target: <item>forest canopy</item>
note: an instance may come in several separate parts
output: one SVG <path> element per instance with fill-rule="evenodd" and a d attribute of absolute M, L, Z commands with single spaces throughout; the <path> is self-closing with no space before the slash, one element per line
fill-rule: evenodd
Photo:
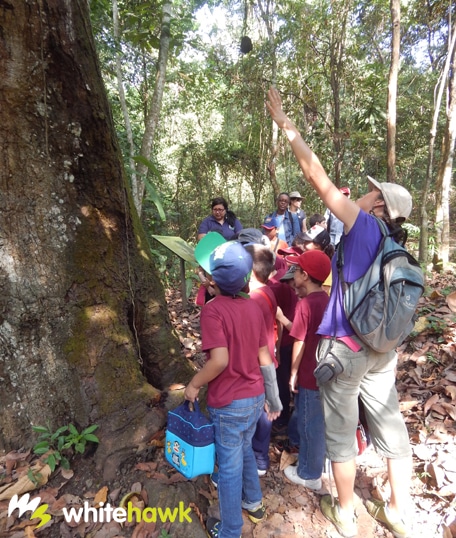
<path fill-rule="evenodd" d="M 387 103 L 393 27 L 390 1 L 382 0 L 313 0 L 304 2 L 264 1 L 165 2 L 165 6 L 153 1 L 91 0 L 92 19 L 104 78 L 108 91 L 127 170 L 133 183 L 145 179 L 144 194 L 137 206 L 150 233 L 179 236 L 194 243 L 199 222 L 208 214 L 210 198 L 223 195 L 244 225 L 258 227 L 280 191 L 302 190 L 306 214 L 325 212 L 321 202 L 306 185 L 288 145 L 279 137 L 276 147 L 273 125 L 264 108 L 266 89 L 274 83 L 282 93 L 285 109 L 320 157 L 333 182 L 351 187 L 354 199 L 367 190 L 366 175 L 387 181 Z M 414 205 L 409 233 L 417 239 L 419 226 L 429 229 L 426 259 L 437 249 L 445 258 L 445 225 L 451 200 L 436 176 L 445 156 L 442 150 L 451 98 L 452 70 L 444 72 L 445 62 L 453 59 L 450 28 L 454 7 L 443 1 L 426 2 L 409 0 L 400 4 L 400 57 L 396 98 L 395 179 L 413 193 Z M 437 92 L 443 76 L 445 92 L 437 110 Z M 241 41 L 247 36 L 253 48 L 244 54 Z M 436 119 L 434 150 L 430 143 L 434 115 Z M 148 152 L 144 152 L 144 138 L 151 137 Z M 161 98 L 156 87 L 162 79 Z M 147 130 L 152 120 L 153 132 Z"/>

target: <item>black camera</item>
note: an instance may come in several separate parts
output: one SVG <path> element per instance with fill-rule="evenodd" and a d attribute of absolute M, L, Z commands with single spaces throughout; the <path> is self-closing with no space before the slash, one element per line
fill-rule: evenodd
<path fill-rule="evenodd" d="M 314 375 L 316 379 L 318 385 L 321 386 L 337 378 L 344 370 L 343 366 L 339 359 L 330 351 L 328 351 L 322 360 L 318 364 L 318 365 L 314 371 Z"/>

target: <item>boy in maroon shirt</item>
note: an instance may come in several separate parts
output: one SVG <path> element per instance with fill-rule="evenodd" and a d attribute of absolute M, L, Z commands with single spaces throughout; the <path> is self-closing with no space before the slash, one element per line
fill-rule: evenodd
<path fill-rule="evenodd" d="M 250 519 L 256 523 L 263 518 L 265 512 L 254 453 L 252 447 L 252 438 L 259 418 L 265 406 L 265 394 L 270 421 L 278 415 L 282 407 L 279 399 L 274 366 L 268 349 L 266 331 L 262 313 L 257 304 L 246 296 L 253 262 L 250 255 L 240 243 L 228 242 L 214 249 L 209 258 L 209 267 L 213 285 L 220 294 L 203 306 L 201 314 L 202 347 L 209 356 L 204 367 L 194 376 L 185 390 L 185 399 L 194 401 L 203 385 L 208 384 L 207 399 L 209 413 L 215 429 L 215 441 L 218 466 L 218 490 L 221 520 L 209 517 L 206 524 L 208 534 L 213 538 L 239 538 L 243 527 L 242 509 L 246 510 Z"/>

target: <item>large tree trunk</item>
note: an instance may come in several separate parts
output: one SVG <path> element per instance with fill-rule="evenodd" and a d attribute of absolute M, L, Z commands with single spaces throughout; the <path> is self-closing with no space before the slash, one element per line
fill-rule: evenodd
<path fill-rule="evenodd" d="M 185 380 L 187 372 L 178 354 L 179 345 L 170 328 L 162 286 L 154 270 L 146 240 L 134 211 L 124 172 L 93 43 L 86 0 L 29 0 L 6 0 L 0 3 L 0 158 L 0 380 L 0 449 L 10 449 L 30 444 L 31 424 L 49 425 L 54 428 L 72 422 L 82 427 L 94 422 L 100 424 L 99 463 L 113 453 L 121 454 L 163 425 L 165 413 L 152 408 L 162 389 L 174 378 Z"/>

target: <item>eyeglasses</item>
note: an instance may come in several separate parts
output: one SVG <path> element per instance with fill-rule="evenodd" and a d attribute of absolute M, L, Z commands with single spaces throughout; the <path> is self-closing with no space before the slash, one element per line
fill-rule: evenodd
<path fill-rule="evenodd" d="M 225 208 L 213 208 L 212 211 L 215 212 L 224 212 L 225 210 Z"/>

